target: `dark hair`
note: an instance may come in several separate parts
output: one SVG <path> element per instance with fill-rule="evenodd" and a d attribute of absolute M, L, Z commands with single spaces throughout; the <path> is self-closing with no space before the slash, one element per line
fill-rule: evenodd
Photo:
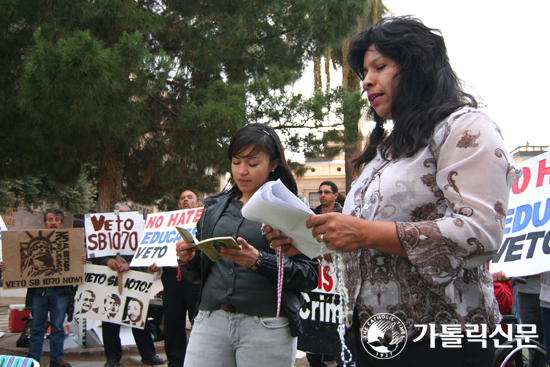
<path fill-rule="evenodd" d="M 346 197 L 346 194 L 340 192 L 335 200 L 337 202 L 343 206 L 344 206 L 345 201 Z"/>
<path fill-rule="evenodd" d="M 436 125 L 453 112 L 466 105 L 477 108 L 477 103 L 474 97 L 462 90 L 461 82 L 451 67 L 443 37 L 438 30 L 428 28 L 418 19 L 407 16 L 382 20 L 377 24 L 360 32 L 352 39 L 348 56 L 348 65 L 363 79 L 363 64 L 366 51 L 373 45 L 377 51 L 392 59 L 398 64 L 399 70 L 394 77 L 395 84 L 391 104 L 391 112 L 394 126 L 389 136 L 383 127 L 385 120 L 378 116 L 371 106 L 368 113 L 376 123 L 360 155 L 352 160 L 354 174 L 358 173 L 363 165 L 373 159 L 379 146 L 385 158 L 390 151 L 393 157 L 412 156 L 421 148 L 428 145 Z"/>
<path fill-rule="evenodd" d="M 119 211 L 120 207 L 123 206 L 127 206 L 125 207 L 129 210 L 127 211 L 132 211 L 132 208 L 130 204 L 126 202 L 119 202 L 115 204 L 114 211 Z"/>
<path fill-rule="evenodd" d="M 228 151 L 228 158 L 230 163 L 234 157 L 245 149 L 250 147 L 254 147 L 252 154 L 262 151 L 268 155 L 270 162 L 274 162 L 275 160 L 279 159 L 277 167 L 269 175 L 268 181 L 280 180 L 292 193 L 297 194 L 297 185 L 284 154 L 284 149 L 278 136 L 272 128 L 266 125 L 257 123 L 252 123 L 240 129 L 232 139 Z M 230 176 L 229 182 L 231 186 L 227 193 L 232 197 L 239 199 L 242 197 L 242 193 L 236 184 L 232 175 Z"/>
<path fill-rule="evenodd" d="M 338 188 L 336 184 L 334 182 L 330 181 L 323 181 L 319 186 L 319 188 L 324 185 L 330 186 L 332 190 L 333 193 L 338 193 Z"/>
<path fill-rule="evenodd" d="M 47 214 L 52 213 L 55 215 L 60 215 L 61 217 L 61 221 L 63 222 L 65 218 L 65 215 L 63 211 L 57 208 L 52 207 L 45 210 L 43 215 L 44 217 L 44 222 L 48 221 L 47 220 Z"/>
<path fill-rule="evenodd" d="M 117 305 L 121 306 L 121 300 L 119 296 L 115 294 L 108 294 L 104 300 L 104 304 L 106 303 L 109 298 L 113 299 Z"/>

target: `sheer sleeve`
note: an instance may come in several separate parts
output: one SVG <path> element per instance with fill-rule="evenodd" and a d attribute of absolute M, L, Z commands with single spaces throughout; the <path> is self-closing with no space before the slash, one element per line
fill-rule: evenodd
<path fill-rule="evenodd" d="M 446 207 L 443 217 L 432 221 L 397 223 L 398 236 L 411 262 L 434 283 L 439 283 L 446 279 L 455 277 L 462 268 L 470 269 L 486 263 L 495 255 L 500 245 L 503 235 L 510 188 L 514 181 L 521 176 L 521 171 L 507 152 L 504 142 L 495 123 L 480 111 L 466 109 L 452 115 L 436 129 L 430 147 L 434 155 L 435 175 L 432 180 L 441 192 L 440 200 L 444 200 Z"/>

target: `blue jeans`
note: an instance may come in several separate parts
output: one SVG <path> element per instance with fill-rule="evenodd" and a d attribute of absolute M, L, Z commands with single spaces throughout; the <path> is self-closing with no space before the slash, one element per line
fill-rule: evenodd
<path fill-rule="evenodd" d="M 231 313 L 220 310 L 215 311 L 199 311 L 194 321 L 184 362 L 184 367 L 232 367 L 236 366 L 243 367 L 269 366 L 274 367 L 287 367 L 294 366 L 297 349 L 297 339 L 291 336 L 288 320 L 286 317 L 264 317 L 250 316 L 240 313 Z"/>
<path fill-rule="evenodd" d="M 42 351 L 48 316 L 48 311 L 50 314 L 51 329 L 50 336 L 50 360 L 55 361 L 63 358 L 63 352 L 64 336 L 63 323 L 68 302 L 68 295 L 58 295 L 58 287 L 47 287 L 44 295 L 33 295 L 32 300 L 31 313 L 33 321 L 29 342 L 29 352 L 27 356 L 39 362 Z"/>

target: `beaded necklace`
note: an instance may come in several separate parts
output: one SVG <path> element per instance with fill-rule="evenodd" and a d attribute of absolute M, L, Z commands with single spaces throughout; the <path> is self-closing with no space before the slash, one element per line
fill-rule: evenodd
<path fill-rule="evenodd" d="M 342 349 L 341 350 L 341 360 L 344 366 L 352 366 L 353 356 L 346 344 L 345 337 L 346 328 L 345 323 L 346 316 L 349 312 L 349 298 L 347 290 L 343 284 L 342 275 L 344 272 L 344 263 L 342 259 L 342 254 L 336 253 L 332 260 L 332 265 L 321 256 L 321 264 L 326 267 L 330 268 L 333 267 L 335 271 L 331 272 L 335 275 L 336 292 L 340 295 L 340 301 L 337 306 L 338 316 L 338 326 L 337 328 Z"/>
<path fill-rule="evenodd" d="M 284 252 L 282 249 L 282 247 L 278 247 L 277 252 L 277 256 L 278 276 L 277 299 L 277 310 L 276 317 L 279 317 L 282 297 L 283 280 L 284 272 Z"/>

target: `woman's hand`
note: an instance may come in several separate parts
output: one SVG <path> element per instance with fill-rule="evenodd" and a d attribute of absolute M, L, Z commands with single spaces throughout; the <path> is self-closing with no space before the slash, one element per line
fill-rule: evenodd
<path fill-rule="evenodd" d="M 149 272 L 156 273 L 160 268 L 160 266 L 159 268 L 155 262 L 150 265 L 149 264 L 148 270 Z"/>
<path fill-rule="evenodd" d="M 180 240 L 176 242 L 176 249 L 178 258 L 184 263 L 188 262 L 194 258 L 196 254 L 196 245 L 193 243 L 189 243 L 183 240 Z"/>
<path fill-rule="evenodd" d="M 239 249 L 222 248 L 220 251 L 220 255 L 244 267 L 249 268 L 253 266 L 256 262 L 259 256 L 259 250 L 252 246 L 248 244 L 246 240 L 242 237 L 238 237 L 237 240 L 242 247 Z"/>
<path fill-rule="evenodd" d="M 86 264 L 87 258 L 85 254 L 82 254 L 80 258 L 82 263 L 85 264 Z"/>
<path fill-rule="evenodd" d="M 274 229 L 270 226 L 264 224 L 262 228 L 262 232 L 266 234 L 266 238 L 270 243 L 271 247 L 276 250 L 281 247 L 283 251 L 285 256 L 290 257 L 301 253 L 292 243 L 292 238 L 288 237 L 283 237 L 281 231 Z"/>
<path fill-rule="evenodd" d="M 339 213 L 329 213 L 325 214 L 315 215 L 306 221 L 307 228 L 313 228 L 312 235 L 316 238 L 318 242 L 325 242 L 327 248 L 340 252 L 350 252 L 358 249 L 363 246 L 359 245 L 367 240 L 363 237 L 361 225 L 365 226 L 367 221 Z"/>
<path fill-rule="evenodd" d="M 370 221 L 344 214 L 332 212 L 327 214 L 315 215 L 309 218 L 306 222 L 307 228 L 314 228 L 312 233 L 318 242 L 325 242 L 327 248 L 339 252 L 351 252 L 363 248 L 371 248 L 386 253 L 407 257 L 407 255 L 402 246 L 397 235 L 396 225 L 394 222 Z"/>

